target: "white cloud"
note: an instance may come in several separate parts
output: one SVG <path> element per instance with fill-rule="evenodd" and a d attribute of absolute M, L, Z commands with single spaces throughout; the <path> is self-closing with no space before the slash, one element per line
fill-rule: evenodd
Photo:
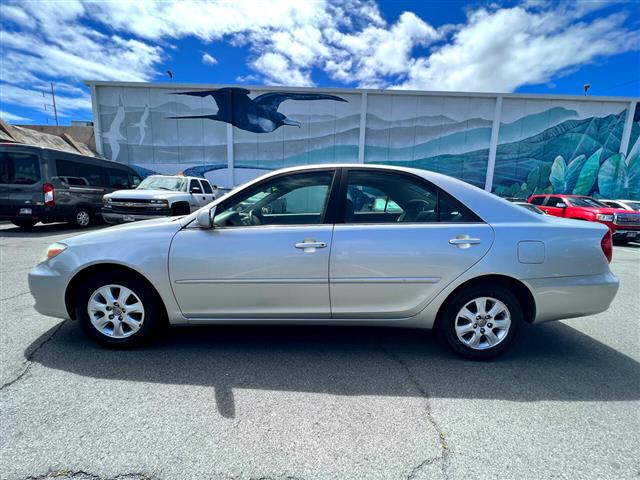
<path fill-rule="evenodd" d="M 256 70 L 265 76 L 268 84 L 275 85 L 286 85 L 309 86 L 313 85 L 309 72 L 304 72 L 294 67 L 285 56 L 278 53 L 269 52 L 260 56 L 250 65 Z"/>
<path fill-rule="evenodd" d="M 0 118 L 7 122 L 30 122 L 30 119 L 28 118 L 13 114 L 4 110 L 0 110 Z"/>
<path fill-rule="evenodd" d="M 66 0 L 62 2 L 5 1 L 0 12 L 2 19 L 0 70 L 0 102 L 41 108 L 42 101 L 34 101 L 53 79 L 61 99 L 61 111 L 66 114 L 91 108 L 86 92 L 80 83 L 82 79 L 133 81 L 150 81 L 162 75 L 164 62 L 177 47 L 171 42 L 190 35 L 205 43 L 224 42 L 250 50 L 245 63 L 254 73 L 238 77 L 236 81 L 299 86 L 314 86 L 313 73 L 321 71 L 334 81 L 362 87 L 449 90 L 511 91 L 521 85 L 548 82 L 587 63 L 640 47 L 640 33 L 632 28 L 624 14 L 594 15 L 597 10 L 618 2 L 613 0 L 574 3 L 566 0 L 525 0 L 518 6 L 505 8 L 495 5 L 484 8 L 469 8 L 466 23 L 435 27 L 408 10 L 395 19 L 385 20 L 375 0 L 223 0 L 103 1 Z M 204 51 L 200 61 L 213 66 L 218 60 Z"/>
<path fill-rule="evenodd" d="M 205 52 L 202 56 L 202 62 L 207 65 L 215 65 L 219 62 L 216 58 L 209 54 Z"/>
<path fill-rule="evenodd" d="M 615 14 L 593 20 L 589 23 L 576 18 L 576 12 L 569 13 L 561 8 L 539 12 L 532 12 L 519 7 L 491 11 L 483 9 L 473 12 L 466 23 L 458 28 L 450 42 L 436 49 L 427 57 L 417 59 L 410 67 L 406 80 L 396 85 L 397 88 L 438 90 L 485 91 L 509 92 L 521 85 L 543 83 L 583 65 L 604 57 L 635 49 L 640 45 L 640 33 L 626 28 L 624 14 Z"/>
<path fill-rule="evenodd" d="M 22 107 L 28 107 L 39 111 L 43 111 L 46 104 L 51 104 L 52 102 L 49 90 L 36 90 L 28 88 L 24 88 L 4 83 L 0 83 L 0 101 L 7 104 L 18 105 Z M 59 116 L 70 116 L 73 111 L 84 110 L 89 110 L 91 107 L 91 100 L 87 93 L 82 96 L 73 97 L 56 94 L 56 105 Z"/>

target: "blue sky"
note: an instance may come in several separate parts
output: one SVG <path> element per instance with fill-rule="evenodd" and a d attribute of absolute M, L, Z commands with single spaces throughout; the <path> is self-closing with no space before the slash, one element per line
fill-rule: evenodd
<path fill-rule="evenodd" d="M 174 82 L 191 83 L 413 89 L 443 91 L 470 91 L 581 94 L 583 83 L 591 83 L 590 95 L 640 96 L 640 11 L 637 0 L 582 0 L 564 1 L 538 0 L 483 1 L 431 0 L 347 0 L 341 1 L 301 0 L 137 1 L 86 2 L 79 0 L 22 1 L 4 1 L 0 7 L 0 117 L 12 123 L 54 123 L 50 109 L 49 83 L 54 81 L 60 124 L 67 124 L 73 119 L 91 119 L 90 95 L 82 80 L 168 81 L 166 70 L 174 72 Z"/>

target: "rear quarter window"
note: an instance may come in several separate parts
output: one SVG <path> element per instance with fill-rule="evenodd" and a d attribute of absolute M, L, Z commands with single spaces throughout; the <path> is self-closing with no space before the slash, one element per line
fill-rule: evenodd
<path fill-rule="evenodd" d="M 543 196 L 539 197 L 534 197 L 531 201 L 530 203 L 534 205 L 542 205 L 545 197 Z"/>

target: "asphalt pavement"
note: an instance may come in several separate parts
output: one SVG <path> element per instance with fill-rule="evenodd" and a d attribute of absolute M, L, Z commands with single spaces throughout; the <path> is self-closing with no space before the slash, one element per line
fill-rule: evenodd
<path fill-rule="evenodd" d="M 472 362 L 455 357 L 428 332 L 400 329 L 333 327 L 209 327 L 175 329 L 157 343 L 136 351 L 109 351 L 86 340 L 75 322 L 43 317 L 34 311 L 25 276 L 50 243 L 78 233 L 62 225 L 39 226 L 31 232 L 0 224 L 0 479 L 66 478 L 85 479 L 485 479 L 638 479 L 640 468 L 640 243 L 614 249 L 613 270 L 621 279 L 621 288 L 610 310 L 598 315 L 524 328 L 515 348 L 493 362 Z"/>

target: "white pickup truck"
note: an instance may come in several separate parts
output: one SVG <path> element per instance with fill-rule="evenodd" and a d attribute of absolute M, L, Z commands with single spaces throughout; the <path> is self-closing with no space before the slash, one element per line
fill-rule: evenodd
<path fill-rule="evenodd" d="M 206 179 L 186 176 L 173 176 L 153 175 L 144 179 L 135 189 L 127 190 L 119 190 L 103 196 L 102 216 L 107 223 L 114 224 L 167 216 L 185 215 L 215 200 L 217 187 L 213 187 Z"/>

